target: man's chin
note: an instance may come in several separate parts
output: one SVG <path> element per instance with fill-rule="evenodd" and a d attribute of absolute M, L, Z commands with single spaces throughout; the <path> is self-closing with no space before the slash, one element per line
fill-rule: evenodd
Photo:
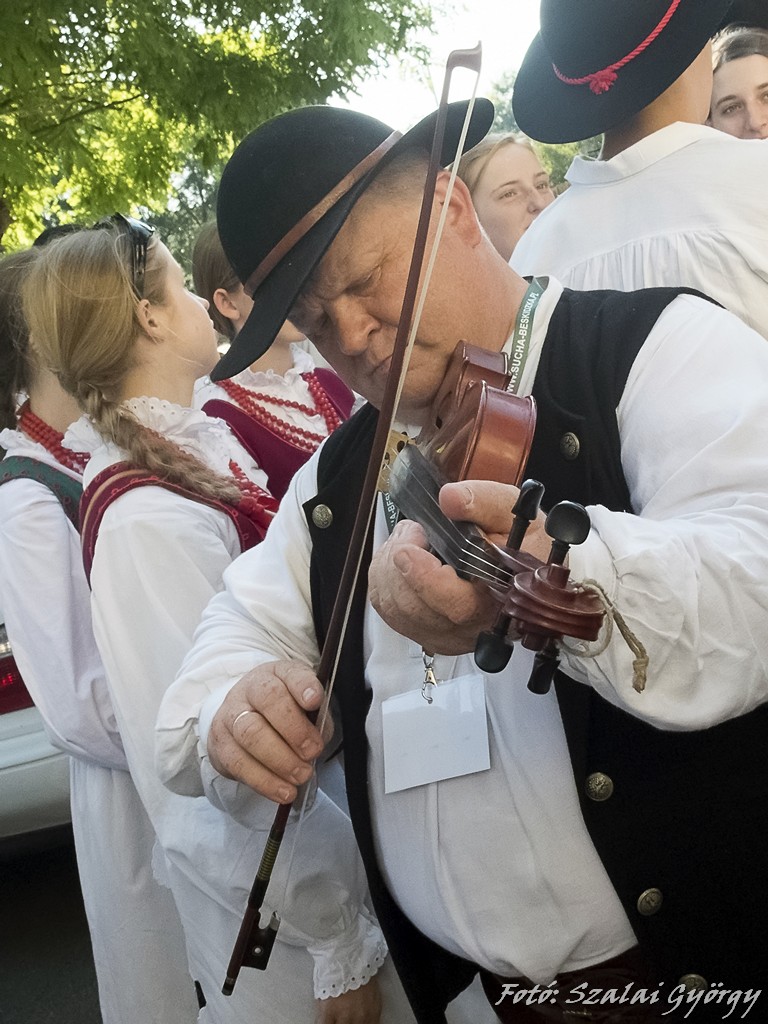
<path fill-rule="evenodd" d="M 395 422 L 400 425 L 400 429 L 405 429 L 406 425 L 413 428 L 417 434 L 423 427 L 431 422 L 431 412 L 434 395 L 427 402 L 423 396 L 413 398 L 404 392 L 400 395 L 400 400 L 394 416 Z M 357 389 L 353 385 L 349 385 L 377 410 L 381 410 L 385 391 L 386 377 L 383 383 L 368 380 Z"/>

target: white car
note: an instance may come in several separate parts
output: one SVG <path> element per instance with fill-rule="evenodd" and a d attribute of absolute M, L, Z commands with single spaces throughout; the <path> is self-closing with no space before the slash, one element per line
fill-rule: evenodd
<path fill-rule="evenodd" d="M 11 844 L 22 838 L 43 838 L 48 830 L 57 829 L 70 821 L 69 787 L 69 757 L 49 744 L 40 714 L 34 705 L 14 661 L 5 626 L 0 623 L 0 844 Z"/>

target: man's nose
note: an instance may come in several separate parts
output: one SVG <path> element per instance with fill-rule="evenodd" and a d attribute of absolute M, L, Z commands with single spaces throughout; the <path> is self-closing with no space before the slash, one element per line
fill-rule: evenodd
<path fill-rule="evenodd" d="M 371 334 L 381 325 L 366 309 L 360 301 L 350 296 L 343 296 L 334 302 L 332 310 L 329 310 L 334 329 L 334 341 L 341 352 L 347 356 L 354 356 L 359 354 L 367 349 Z"/>

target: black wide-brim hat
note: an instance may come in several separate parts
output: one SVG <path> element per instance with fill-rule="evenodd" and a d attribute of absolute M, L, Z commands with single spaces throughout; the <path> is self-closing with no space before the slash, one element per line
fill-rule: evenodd
<path fill-rule="evenodd" d="M 217 221 L 224 252 L 255 303 L 252 313 L 211 375 L 215 381 L 237 374 L 264 353 L 272 343 L 306 281 L 334 239 L 359 197 L 381 170 L 402 153 L 420 148 L 430 151 L 437 115 L 435 111 L 402 136 L 377 119 L 342 107 L 312 106 L 291 110 L 264 123 L 245 138 L 232 155 L 222 175 L 217 202 Z M 455 159 L 469 102 L 449 103 L 441 162 L 443 167 Z M 462 151 L 472 148 L 486 135 L 494 118 L 493 105 L 486 99 L 476 99 Z"/>
<path fill-rule="evenodd" d="M 768 29 L 768 0 L 734 0 L 734 1 L 723 22 L 719 27 L 720 31 L 732 25 L 744 25 L 750 27 L 759 27 Z"/>
<path fill-rule="evenodd" d="M 515 81 L 512 104 L 515 119 L 521 131 L 532 138 L 545 143 L 573 142 L 593 137 L 624 122 L 656 99 L 683 73 L 725 21 L 732 0 L 541 0 L 540 31 L 530 45 Z"/>

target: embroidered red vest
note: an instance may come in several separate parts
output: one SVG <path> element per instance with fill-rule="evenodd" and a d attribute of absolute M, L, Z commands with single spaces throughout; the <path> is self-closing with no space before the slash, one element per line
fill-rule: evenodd
<path fill-rule="evenodd" d="M 220 418 L 226 422 L 240 443 L 266 474 L 270 493 L 279 500 L 283 497 L 293 476 L 308 459 L 311 453 L 297 447 L 287 439 L 278 435 L 265 424 L 256 420 L 246 412 L 223 397 L 208 400 L 202 408 L 208 416 Z M 342 421 L 348 420 L 354 401 L 354 395 L 334 372 L 320 368 L 314 371 L 331 403 Z"/>
<path fill-rule="evenodd" d="M 196 502 L 207 505 L 224 513 L 231 519 L 237 531 L 242 552 L 263 540 L 273 511 L 250 501 L 244 501 L 234 505 L 221 500 L 204 496 L 195 491 L 159 478 L 147 470 L 134 467 L 124 461 L 111 465 L 99 473 L 84 489 L 80 503 L 80 518 L 84 568 L 89 582 L 99 528 L 106 510 L 112 502 L 130 490 L 142 486 L 159 486 Z"/>

